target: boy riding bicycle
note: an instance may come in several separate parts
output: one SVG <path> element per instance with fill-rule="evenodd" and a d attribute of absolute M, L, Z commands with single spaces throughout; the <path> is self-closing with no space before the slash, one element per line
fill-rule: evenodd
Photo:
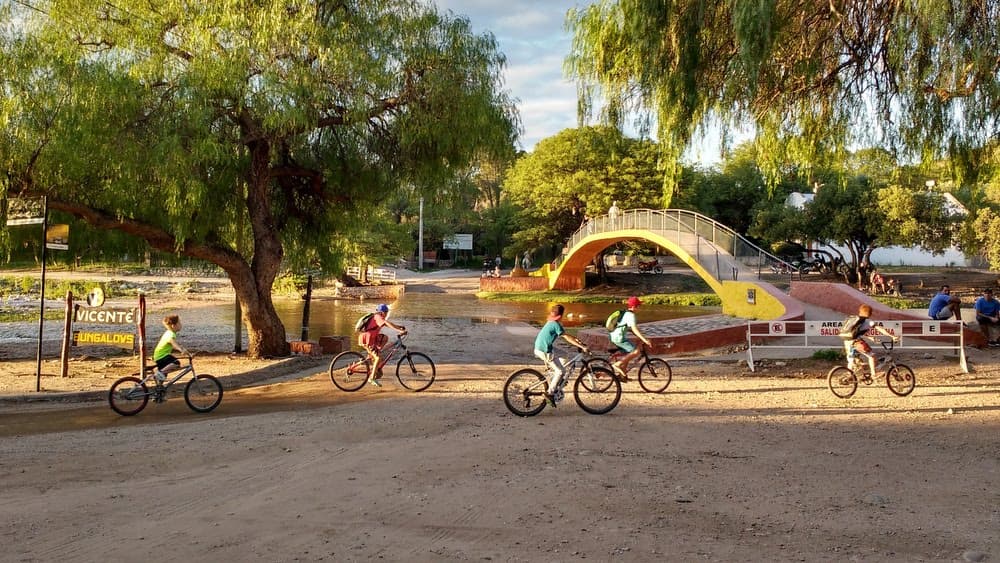
<path fill-rule="evenodd" d="M 623 382 L 628 381 L 627 373 L 629 369 L 629 363 L 641 354 L 641 350 L 627 338 L 628 332 L 632 332 L 642 343 L 651 348 L 652 344 L 642 333 L 637 326 L 635 311 L 642 302 L 635 296 L 630 296 L 627 301 L 627 310 L 621 315 L 615 328 L 609 335 L 610 341 L 624 354 L 619 360 L 610 364 Z"/>
<path fill-rule="evenodd" d="M 398 331 L 402 334 L 406 334 L 406 328 L 401 325 L 397 325 L 388 320 L 389 307 L 385 304 L 379 304 L 371 317 L 362 329 L 358 342 L 367 352 L 372 361 L 374 368 L 369 380 L 370 384 L 377 387 L 382 387 L 378 381 L 382 376 L 382 367 L 385 360 L 380 357 L 381 350 L 388 341 L 388 337 L 380 331 L 386 326 Z"/>
<path fill-rule="evenodd" d="M 545 397 L 551 406 L 555 406 L 555 399 L 565 368 L 564 359 L 554 355 L 553 350 L 554 343 L 560 336 L 584 352 L 589 354 L 589 349 L 575 337 L 566 333 L 560 322 L 564 312 L 564 306 L 560 304 L 555 304 L 551 308 L 545 324 L 537 335 L 534 346 L 534 355 L 542 360 L 552 372 Z"/>
<path fill-rule="evenodd" d="M 860 354 L 866 358 L 869 368 L 869 374 L 874 377 L 876 370 L 874 355 L 870 346 L 864 337 L 872 328 L 879 333 L 892 338 L 893 342 L 898 342 L 899 338 L 880 326 L 873 323 L 871 319 L 872 309 L 870 305 L 861 304 L 858 311 L 858 319 L 855 323 L 852 330 L 853 338 L 845 341 L 845 351 L 849 367 L 856 356 Z"/>

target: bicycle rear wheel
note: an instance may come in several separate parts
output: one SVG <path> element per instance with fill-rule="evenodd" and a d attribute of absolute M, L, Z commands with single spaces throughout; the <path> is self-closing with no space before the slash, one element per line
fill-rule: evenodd
<path fill-rule="evenodd" d="M 405 388 L 415 392 L 419 392 L 429 387 L 434 381 L 436 374 L 435 366 L 432 360 L 425 354 L 417 352 L 409 352 L 398 361 L 396 368 L 396 376 L 400 384 Z"/>
<path fill-rule="evenodd" d="M 830 370 L 828 374 L 828 386 L 832 393 L 839 398 L 850 398 L 857 391 L 858 381 L 856 374 L 851 370 L 844 366 L 837 366 Z"/>
<path fill-rule="evenodd" d="M 542 374 L 533 369 L 528 368 L 517 371 L 510 375 L 504 385 L 503 392 L 504 403 L 513 414 L 524 417 L 538 415 L 546 406 L 545 394 L 548 384 Z"/>
<path fill-rule="evenodd" d="M 670 366 L 665 360 L 658 358 L 650 358 L 647 362 L 640 366 L 638 374 L 638 380 L 641 387 L 646 391 L 652 393 L 664 393 L 672 380 L 672 372 Z"/>
<path fill-rule="evenodd" d="M 190 380 L 186 385 L 184 393 L 185 402 L 193 411 L 201 413 L 208 413 L 215 409 L 221 402 L 223 395 L 223 388 L 219 380 L 215 376 L 204 374 L 199 374 Z"/>
<path fill-rule="evenodd" d="M 606 381 L 611 383 L 603 387 L 589 384 L 590 374 L 581 372 L 574 383 L 573 392 L 577 404 L 587 413 L 598 415 L 607 413 L 614 409 L 620 401 L 622 391 L 620 382 L 613 373 L 603 368 L 595 367 L 591 370 L 594 379 L 602 382 Z"/>
<path fill-rule="evenodd" d="M 903 364 L 897 364 L 886 372 L 886 383 L 891 392 L 898 396 L 907 396 L 915 389 L 915 375 L 911 368 Z"/>
<path fill-rule="evenodd" d="M 139 378 L 129 376 L 118 379 L 109 390 L 108 399 L 111 409 L 122 416 L 129 416 L 137 414 L 145 408 L 149 400 L 149 390 Z"/>
<path fill-rule="evenodd" d="M 582 384 L 588 391 L 599 393 L 607 391 L 613 383 L 614 376 L 609 367 L 605 367 L 606 361 L 602 360 L 592 360 L 585 363 L 580 373 L 580 377 L 583 378 Z M 610 373 L 611 377 L 607 377 Z"/>
<path fill-rule="evenodd" d="M 332 360 L 329 369 L 330 379 L 335 386 L 344 391 L 349 392 L 357 391 L 363 387 L 369 378 L 371 369 L 366 356 L 354 351 L 347 351 L 339 354 Z"/>

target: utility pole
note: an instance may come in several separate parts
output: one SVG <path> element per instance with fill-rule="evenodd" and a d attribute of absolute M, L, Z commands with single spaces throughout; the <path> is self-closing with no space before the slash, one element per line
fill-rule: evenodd
<path fill-rule="evenodd" d="M 418 234 L 418 269 L 423 270 L 424 266 L 423 243 L 423 209 L 424 199 L 422 196 L 419 201 L 419 211 Z"/>

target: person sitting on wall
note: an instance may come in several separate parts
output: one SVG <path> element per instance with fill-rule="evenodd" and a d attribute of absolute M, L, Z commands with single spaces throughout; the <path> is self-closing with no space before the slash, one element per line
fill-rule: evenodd
<path fill-rule="evenodd" d="M 959 297 L 951 295 L 951 291 L 949 285 L 943 285 L 938 293 L 932 299 L 928 311 L 928 316 L 933 320 L 947 320 L 954 316 L 956 320 L 961 320 L 961 313 L 960 309 L 961 301 Z"/>

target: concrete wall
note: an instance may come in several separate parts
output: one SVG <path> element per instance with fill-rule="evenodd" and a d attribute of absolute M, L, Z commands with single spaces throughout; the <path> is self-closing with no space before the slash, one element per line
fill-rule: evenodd
<path fill-rule="evenodd" d="M 800 301 L 836 311 L 844 316 L 857 314 L 860 304 L 867 304 L 872 307 L 872 318 L 878 320 L 919 321 L 930 321 L 926 315 L 916 315 L 908 312 L 890 308 L 866 294 L 846 284 L 831 282 L 811 282 L 793 281 L 791 285 L 790 296 Z M 967 345 L 981 347 L 986 345 L 985 338 L 979 330 L 971 330 L 965 327 L 963 337 Z M 904 323 L 903 330 L 905 335 L 911 327 Z"/>

